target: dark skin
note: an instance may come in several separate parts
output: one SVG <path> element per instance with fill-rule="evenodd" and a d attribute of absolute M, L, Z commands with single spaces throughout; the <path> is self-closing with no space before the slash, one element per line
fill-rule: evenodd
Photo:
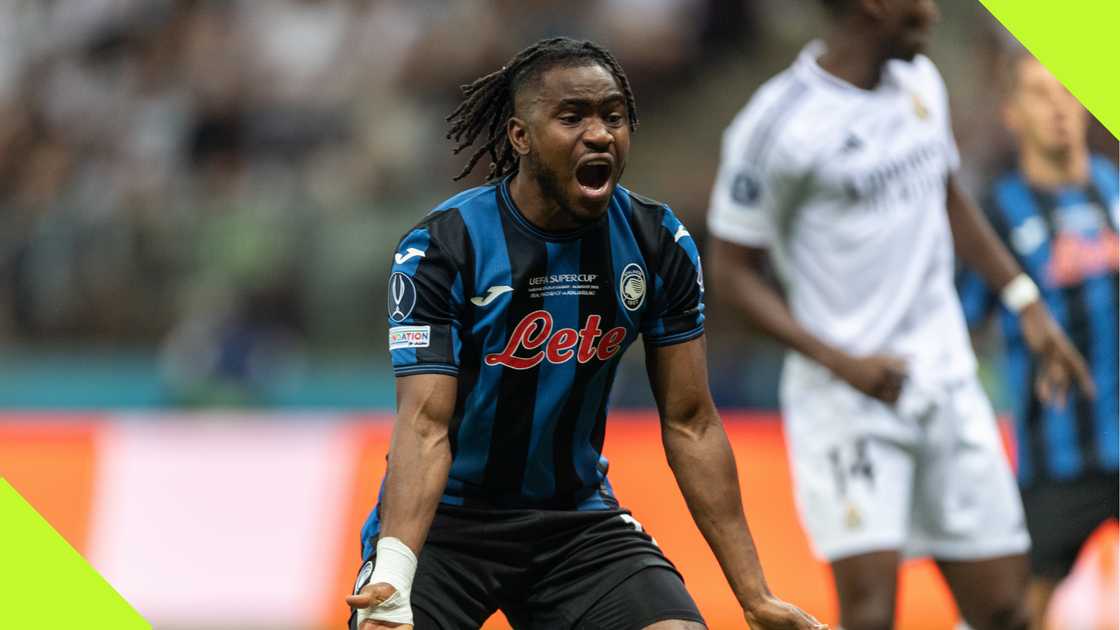
<path fill-rule="evenodd" d="M 863 394 L 890 404 L 896 403 L 906 380 L 906 365 L 902 358 L 888 355 L 853 356 L 812 335 L 794 317 L 780 293 L 766 281 L 767 251 L 713 239 L 708 251 L 722 294 L 762 331 L 823 366 Z M 827 38 L 828 50 L 818 61 L 824 70 L 862 89 L 872 89 L 879 83 L 885 63 L 892 59 L 910 60 L 922 50 L 939 15 L 934 0 L 851 0 L 835 18 Z M 967 622 L 977 630 L 1025 628 L 1027 616 L 1023 605 L 1028 564 L 1023 554 L 977 561 L 939 561 L 939 566 Z M 841 608 L 841 625 L 848 630 L 887 628 L 893 625 L 897 570 L 902 555 L 895 549 L 848 557 L 831 563 Z M 1095 392 L 1087 365 L 1040 301 L 1019 313 L 1025 339 L 1042 366 L 1036 390 L 1041 400 L 1059 405 L 1074 379 L 1089 397 Z M 982 214 L 951 175 L 947 183 L 947 212 L 957 254 L 992 286 L 1002 287 L 1022 271 Z"/>
<path fill-rule="evenodd" d="M 731 448 L 708 388 L 704 337 L 680 344 L 646 349 L 648 375 L 659 410 L 665 453 L 694 520 L 715 554 L 752 628 L 771 630 L 806 630 L 826 628 L 811 616 L 773 596 L 769 591 L 742 507 L 737 470 Z M 521 158 L 519 171 L 511 183 L 511 193 L 525 217 L 544 230 L 574 229 L 602 216 L 624 167 L 629 141 L 625 102 L 611 74 L 599 65 L 547 69 L 531 93 L 517 95 L 516 115 L 507 126 L 508 138 Z M 383 536 L 400 538 L 418 556 L 448 477 L 451 460 L 448 436 L 457 390 L 456 377 L 424 374 L 397 378 L 398 411 L 389 458 L 383 505 Z M 610 164 L 610 177 L 602 187 L 589 189 L 575 175 L 579 165 L 593 159 Z M 393 587 L 384 583 L 367 585 L 359 595 L 347 597 L 347 603 L 356 609 L 378 604 L 393 594 Z M 702 630 L 703 626 L 690 621 L 666 620 L 649 625 L 644 630 Z M 412 626 L 365 621 L 359 630 L 390 630 Z"/>
<path fill-rule="evenodd" d="M 870 90 L 879 83 L 883 66 L 891 59 L 911 60 L 928 46 L 932 28 L 941 17 L 935 0 L 849 0 L 836 16 L 833 30 L 824 37 L 828 50 L 818 61 L 819 65 L 828 72 L 857 87 Z"/>
<path fill-rule="evenodd" d="M 520 167 L 510 183 L 510 193 L 520 209 L 531 222 L 545 230 L 562 231 L 575 229 L 601 217 L 609 206 L 610 197 L 624 170 L 630 146 L 630 135 L 625 98 L 610 72 L 598 64 L 546 70 L 534 85 L 527 86 L 515 96 L 515 115 L 507 123 L 507 136 L 515 152 L 521 157 Z M 602 163 L 609 171 L 609 178 L 602 187 L 592 188 L 581 184 L 577 173 L 582 166 Z"/>

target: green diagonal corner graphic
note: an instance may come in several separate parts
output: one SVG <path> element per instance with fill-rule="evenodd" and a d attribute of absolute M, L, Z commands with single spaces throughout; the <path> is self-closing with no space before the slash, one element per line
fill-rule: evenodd
<path fill-rule="evenodd" d="M 1120 137 L 1120 83 L 1117 79 L 1116 63 L 1120 57 L 1120 50 L 1117 46 L 1116 31 L 1120 24 L 1120 3 L 1116 0 L 1068 0 L 1064 2 L 1041 0 L 979 0 L 1039 61 L 1046 66 L 1115 137 Z"/>
<path fill-rule="evenodd" d="M 62 538 L 6 480 L 0 477 L 0 628 L 19 630 L 44 630 L 80 628 L 115 630 L 150 630 L 151 626 Z"/>

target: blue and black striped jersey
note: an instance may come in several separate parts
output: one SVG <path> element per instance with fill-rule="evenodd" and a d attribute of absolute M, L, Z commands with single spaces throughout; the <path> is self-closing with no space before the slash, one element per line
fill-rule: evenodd
<path fill-rule="evenodd" d="M 621 355 L 640 333 L 647 345 L 660 346 L 687 341 L 702 336 L 704 315 L 702 267 L 693 238 L 668 207 L 617 186 L 604 217 L 571 233 L 549 233 L 534 226 L 523 216 L 510 197 L 508 178 L 458 194 L 439 206 L 401 239 L 391 272 L 388 295 L 389 345 L 396 375 L 434 373 L 458 376 L 458 397 L 450 429 L 452 463 L 443 503 L 497 508 L 602 509 L 618 507 L 607 477 L 607 461 L 602 455 L 609 392 Z M 362 533 L 367 545 L 375 536 L 379 522 L 376 507 Z"/>
<path fill-rule="evenodd" d="M 1120 265 L 1117 230 L 1119 208 L 1117 166 L 1105 158 L 1093 157 L 1089 184 L 1047 191 L 1031 187 L 1019 172 L 1011 172 L 995 182 L 987 209 L 993 225 L 1028 274 L 1038 283 L 1047 307 L 1089 363 L 1099 395 L 1093 401 L 1073 391 L 1064 407 L 1045 406 L 1032 394 L 1036 367 L 1020 331 L 1016 316 L 999 306 L 1005 349 L 1005 372 L 1015 417 L 1020 481 L 1026 486 L 1039 481 L 1071 479 L 1095 471 L 1116 472 L 1120 458 L 1120 424 L 1118 352 L 1120 322 L 1118 318 L 1118 269 Z M 985 320 L 998 303 L 997 295 L 974 272 L 961 272 L 958 285 L 968 322 L 974 326 Z"/>

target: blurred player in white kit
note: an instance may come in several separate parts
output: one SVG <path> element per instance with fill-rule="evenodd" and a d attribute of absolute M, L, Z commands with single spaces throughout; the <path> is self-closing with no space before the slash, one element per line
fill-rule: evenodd
<path fill-rule="evenodd" d="M 959 156 L 951 131 L 946 88 L 934 64 L 921 53 L 939 13 L 933 0 L 825 0 L 833 20 L 825 39 L 808 44 L 792 66 L 763 85 L 725 132 L 720 168 L 710 202 L 710 276 L 753 325 L 790 347 L 782 377 L 781 400 L 799 511 L 816 553 L 831 563 L 840 601 L 841 627 L 851 630 L 893 627 L 898 565 L 904 556 L 933 556 L 944 576 L 966 622 L 977 630 L 1027 628 L 1028 617 L 1024 602 L 1029 541 L 1016 484 L 1003 452 L 993 412 L 976 378 L 976 364 L 954 284 L 954 251 L 993 287 L 1000 287 L 1005 306 L 1019 314 L 1024 337 L 1040 362 L 1039 394 L 1049 400 L 1060 400 L 1073 377 L 1089 392 L 1092 386 L 1083 361 L 1038 298 L 1037 290 L 957 183 Z M 784 295 L 765 280 L 770 260 L 783 285 Z"/>

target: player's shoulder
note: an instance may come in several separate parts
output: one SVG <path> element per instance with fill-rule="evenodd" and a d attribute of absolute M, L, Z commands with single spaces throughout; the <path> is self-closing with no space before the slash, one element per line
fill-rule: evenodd
<path fill-rule="evenodd" d="M 1094 153 L 1090 157 L 1090 164 L 1094 177 L 1098 182 L 1102 182 L 1110 188 L 1115 189 L 1120 185 L 1120 174 L 1116 162 L 1101 154 Z"/>
<path fill-rule="evenodd" d="M 755 164 L 758 168 L 778 162 L 785 163 L 811 159 L 811 151 L 816 144 L 814 136 L 822 121 L 831 120 L 835 112 L 828 93 L 806 77 L 800 61 L 763 83 L 738 113 L 724 132 L 722 154 L 724 160 L 736 161 L 743 160 Z"/>
<path fill-rule="evenodd" d="M 1035 198 L 1027 181 L 1018 167 L 1014 166 L 1004 170 L 994 177 L 986 193 L 982 198 L 982 205 L 987 212 L 990 220 L 995 224 L 1006 223 L 1014 223 L 1016 218 L 1030 213 L 1029 209 L 1035 206 Z"/>
<path fill-rule="evenodd" d="M 941 97 L 946 90 L 943 78 L 935 63 L 926 55 L 918 54 L 911 61 L 895 60 L 888 63 L 889 71 L 894 80 L 909 90 L 932 96 Z"/>
<path fill-rule="evenodd" d="M 616 193 L 624 204 L 629 206 L 631 212 L 638 213 L 645 215 L 659 215 L 669 210 L 668 204 L 638 193 L 631 190 L 619 184 L 616 188 Z"/>
<path fill-rule="evenodd" d="M 456 251 L 469 246 L 469 236 L 467 230 L 467 224 L 471 216 L 481 213 L 497 214 L 497 184 L 489 183 L 484 185 L 465 190 L 438 204 L 421 218 L 402 235 L 400 243 L 413 242 L 418 239 L 423 242 L 426 248 L 432 246 L 444 251 L 453 259 L 461 258 Z"/>
<path fill-rule="evenodd" d="M 668 204 L 629 190 L 619 185 L 614 193 L 621 198 L 622 203 L 618 204 L 626 213 L 625 217 L 640 250 L 648 257 L 647 262 L 662 256 L 673 256 L 677 248 L 669 247 L 669 243 L 678 243 L 695 258 L 697 254 L 690 233 L 683 223 L 675 214 Z"/>
<path fill-rule="evenodd" d="M 421 229 L 431 230 L 435 226 L 442 226 L 455 223 L 462 223 L 467 215 L 482 212 L 497 212 L 497 183 L 488 183 L 483 185 L 468 189 L 456 194 L 435 206 L 410 228 L 409 232 Z"/>
<path fill-rule="evenodd" d="M 434 220 L 449 213 L 457 212 L 461 214 L 468 212 L 488 211 L 498 207 L 498 182 L 489 182 L 485 184 L 465 190 L 451 197 L 434 207 L 425 218 L 425 220 Z"/>
<path fill-rule="evenodd" d="M 652 243 L 658 240 L 662 230 L 674 231 L 681 224 L 668 204 L 630 190 L 620 185 L 616 189 L 616 194 L 621 202 L 620 207 L 627 211 L 627 217 L 637 236 Z"/>
<path fill-rule="evenodd" d="M 778 125 L 789 122 L 797 117 L 811 91 L 812 86 L 800 76 L 793 66 L 772 77 L 759 86 L 731 121 L 724 133 L 725 144 L 742 145 L 750 141 L 753 136 L 764 133 Z"/>
<path fill-rule="evenodd" d="M 616 188 L 616 194 L 621 202 L 621 206 L 628 211 L 632 221 L 659 225 L 666 221 L 666 217 L 671 217 L 675 216 L 669 204 L 635 192 L 619 184 Z"/>

